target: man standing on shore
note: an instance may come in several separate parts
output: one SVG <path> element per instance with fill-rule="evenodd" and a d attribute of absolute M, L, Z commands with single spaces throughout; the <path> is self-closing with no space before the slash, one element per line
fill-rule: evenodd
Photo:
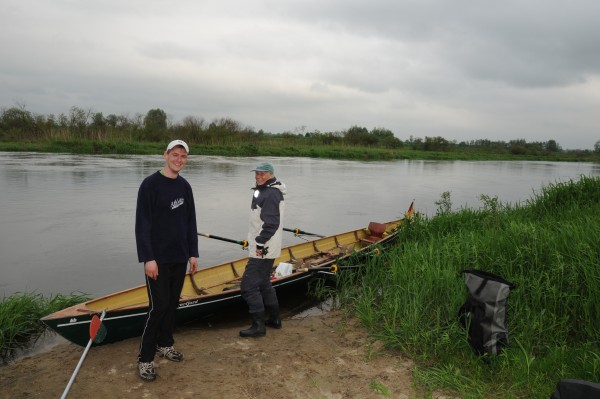
<path fill-rule="evenodd" d="M 240 337 L 260 337 L 266 335 L 265 324 L 274 328 L 281 329 L 279 306 L 275 290 L 272 286 L 270 277 L 275 259 L 279 257 L 281 252 L 284 208 L 284 196 L 287 192 L 286 186 L 275 178 L 273 166 L 265 161 L 254 169 L 256 183 L 251 204 L 250 225 L 248 237 L 249 249 L 249 260 L 242 277 L 241 286 L 241 293 L 248 305 L 252 321 L 251 327 L 240 331 Z M 265 308 L 269 316 L 265 323 L 264 316 Z"/>
<path fill-rule="evenodd" d="M 183 354 L 175 350 L 173 334 L 176 319 L 175 315 L 184 281 L 188 262 L 191 274 L 197 271 L 198 244 L 194 198 L 190 184 L 179 174 L 188 160 L 189 146 L 183 140 L 175 140 L 169 143 L 163 155 L 166 164 L 162 169 L 145 178 L 139 189 L 137 201 L 135 231 L 138 256 L 139 261 L 144 263 L 145 277 L 149 300 L 149 310 L 140 345 L 138 357 L 138 371 L 141 378 L 148 381 L 157 379 L 153 361 L 156 354 L 169 360 L 178 362 L 183 360 Z"/>

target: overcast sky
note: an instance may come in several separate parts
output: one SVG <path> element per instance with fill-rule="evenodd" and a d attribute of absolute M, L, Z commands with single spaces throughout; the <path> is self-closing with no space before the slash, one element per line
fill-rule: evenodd
<path fill-rule="evenodd" d="M 387 128 L 404 141 L 410 137 L 441 136 L 449 140 L 466 141 L 475 139 L 544 141 L 555 140 L 565 149 L 592 149 L 600 137 L 600 1 L 596 0 L 361 0 L 230 0 L 210 1 L 188 0 L 0 0 L 0 108 L 22 105 L 35 114 L 68 114 L 72 106 L 107 114 L 135 116 L 159 107 L 176 123 L 188 115 L 207 120 L 230 117 L 245 126 L 270 132 L 342 131 L 354 126 Z"/>

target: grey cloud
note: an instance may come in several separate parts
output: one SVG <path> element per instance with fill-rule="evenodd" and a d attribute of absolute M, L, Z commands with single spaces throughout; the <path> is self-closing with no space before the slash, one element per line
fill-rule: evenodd
<path fill-rule="evenodd" d="M 444 0 L 376 0 L 288 1 L 282 0 L 202 2 L 185 0 L 169 3 L 153 0 L 113 1 L 74 1 L 8 0 L 0 17 L 0 108 L 20 102 L 36 113 L 67 113 L 72 105 L 101 112 L 134 115 L 159 106 L 176 120 L 190 115 L 204 118 L 229 117 L 256 128 L 279 133 L 302 125 L 322 131 L 344 129 L 354 124 L 387 127 L 402 137 L 436 135 L 458 140 L 470 138 L 556 140 L 566 148 L 591 148 L 598 138 L 596 122 L 600 68 L 599 28 L 600 3 L 589 0 L 568 1 L 512 0 L 497 2 L 470 0 L 455 2 Z M 572 107 L 564 106 L 567 97 Z"/>
<path fill-rule="evenodd" d="M 600 3 L 593 1 L 568 1 L 560 0 L 549 3 L 544 1 L 507 1 L 497 2 L 475 1 L 451 2 L 441 0 L 437 1 L 363 1 L 315 2 L 281 11 L 289 19 L 301 19 L 312 25 L 346 31 L 358 36 L 375 36 L 398 42 L 430 47 L 438 51 L 438 63 L 462 70 L 465 75 L 478 79 L 496 81 L 515 86 L 532 87 L 562 86 L 580 82 L 589 75 L 600 73 L 600 26 L 597 22 L 597 17 L 600 13 Z"/>

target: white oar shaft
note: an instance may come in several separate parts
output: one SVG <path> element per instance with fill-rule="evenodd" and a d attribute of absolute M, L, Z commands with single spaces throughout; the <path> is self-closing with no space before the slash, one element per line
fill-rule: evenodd
<path fill-rule="evenodd" d="M 93 342 L 94 337 L 92 335 L 76 367 L 60 399 L 64 399 L 66 398 L 75 379 L 81 367 L 86 356 L 90 349 Z M 104 310 L 100 317 L 100 322 L 101 324 L 106 314 L 106 310 Z"/>
<path fill-rule="evenodd" d="M 72 375 L 61 397 L 61 399 L 65 399 L 66 398 L 71 387 L 80 369 L 87 354 L 88 353 L 93 341 L 94 340 L 90 339 Z"/>

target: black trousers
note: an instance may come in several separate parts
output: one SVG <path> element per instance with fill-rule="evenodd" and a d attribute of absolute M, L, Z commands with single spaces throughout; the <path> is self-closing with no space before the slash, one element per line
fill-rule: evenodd
<path fill-rule="evenodd" d="M 242 296 L 249 306 L 249 313 L 257 313 L 264 312 L 265 307 L 278 307 L 278 302 L 275 290 L 272 286 L 270 278 L 274 262 L 274 259 L 266 259 L 250 258 L 243 274 L 240 288 Z"/>
<path fill-rule="evenodd" d="M 146 284 L 149 301 L 149 310 L 148 315 L 142 336 L 138 357 L 138 362 L 149 362 L 153 361 L 155 354 L 157 345 L 163 347 L 173 346 L 174 342 L 173 333 L 176 321 L 176 310 L 179 304 L 179 300 L 185 277 L 187 267 L 187 263 L 180 263 L 158 264 L 158 276 L 156 280 L 150 278 L 146 275 Z"/>

